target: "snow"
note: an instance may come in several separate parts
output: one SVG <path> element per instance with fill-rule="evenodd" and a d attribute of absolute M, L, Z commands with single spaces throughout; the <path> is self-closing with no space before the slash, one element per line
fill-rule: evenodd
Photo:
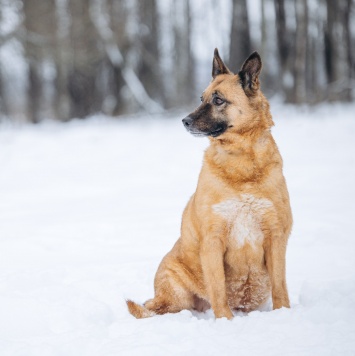
<path fill-rule="evenodd" d="M 178 237 L 182 211 L 196 186 L 203 150 L 207 146 L 208 140 L 194 138 L 185 131 L 180 121 L 186 113 L 165 119 L 161 116 L 118 120 L 101 117 L 64 124 L 49 122 L 34 126 L 0 126 L 0 356 L 15 355 L 38 356 L 57 355 L 217 355 L 355 355 L 355 261 L 354 257 L 355 141 L 354 105 L 326 105 L 314 109 L 285 106 L 272 102 L 272 110 L 276 126 L 273 131 L 284 159 L 286 177 L 290 192 L 295 222 L 287 253 L 287 279 L 292 308 L 272 311 L 268 308 L 247 314 L 238 313 L 233 320 L 215 319 L 211 310 L 203 314 L 189 311 L 139 320 L 134 319 L 127 311 L 125 297 L 141 303 L 153 296 L 153 278 L 159 263 Z"/>

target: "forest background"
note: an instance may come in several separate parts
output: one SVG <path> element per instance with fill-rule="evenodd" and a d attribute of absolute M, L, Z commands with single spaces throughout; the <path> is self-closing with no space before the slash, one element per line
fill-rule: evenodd
<path fill-rule="evenodd" d="M 74 118 L 85 118 L 96 113 L 112 116 L 132 114 L 139 112 L 157 113 L 183 106 L 196 105 L 203 89 L 211 78 L 211 64 L 214 47 L 218 47 L 222 57 L 235 73 L 252 51 L 257 50 L 263 58 L 262 88 L 269 98 L 276 96 L 289 103 L 313 105 L 325 101 L 353 101 L 355 66 L 354 58 L 355 38 L 354 0 L 146 0 L 0 0 L 0 120 L 6 120 L 37 123 L 47 118 L 64 121 Z"/>

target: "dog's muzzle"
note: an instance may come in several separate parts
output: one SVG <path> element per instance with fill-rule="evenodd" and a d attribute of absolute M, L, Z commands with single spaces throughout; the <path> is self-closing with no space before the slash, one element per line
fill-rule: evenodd
<path fill-rule="evenodd" d="M 188 129 L 191 125 L 193 121 L 193 119 L 189 116 L 188 116 L 182 120 L 183 124 L 185 127 L 186 128 Z"/>
<path fill-rule="evenodd" d="M 186 116 L 182 121 L 184 126 L 188 132 L 195 136 L 207 136 L 206 133 L 202 132 L 195 128 L 194 129 L 193 121 L 194 123 L 194 119 L 189 116 Z"/>

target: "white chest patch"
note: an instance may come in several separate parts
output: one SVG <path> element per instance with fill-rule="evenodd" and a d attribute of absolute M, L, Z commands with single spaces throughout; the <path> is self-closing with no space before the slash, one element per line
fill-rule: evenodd
<path fill-rule="evenodd" d="M 261 229 L 261 222 L 263 214 L 270 208 L 272 207 L 272 203 L 268 199 L 256 198 L 252 195 L 248 194 L 242 194 L 237 198 L 229 199 L 212 206 L 214 212 L 223 217 L 227 221 L 230 233 L 230 237 L 235 241 L 238 247 L 241 247 L 248 243 L 253 246 L 257 243 L 263 241 L 263 233 Z"/>

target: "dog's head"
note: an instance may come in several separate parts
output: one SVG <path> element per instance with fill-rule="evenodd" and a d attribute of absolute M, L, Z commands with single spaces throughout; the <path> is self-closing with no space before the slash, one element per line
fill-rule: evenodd
<path fill-rule="evenodd" d="M 269 111 L 269 105 L 260 90 L 259 77 L 262 66 L 261 58 L 257 52 L 252 53 L 246 60 L 238 74 L 234 74 L 229 70 L 220 57 L 217 49 L 215 49 L 213 61 L 212 74 L 212 81 L 202 94 L 201 99 L 202 103 L 197 109 L 182 120 L 185 127 L 190 133 L 196 136 L 207 136 L 215 138 L 223 138 L 230 134 L 241 133 L 249 131 L 255 127 L 262 126 L 269 127 L 273 125 Z"/>

